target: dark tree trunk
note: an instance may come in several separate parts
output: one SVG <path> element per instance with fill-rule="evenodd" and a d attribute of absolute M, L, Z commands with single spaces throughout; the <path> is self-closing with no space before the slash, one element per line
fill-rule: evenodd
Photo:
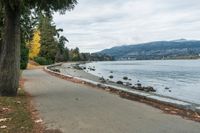
<path fill-rule="evenodd" d="M 16 96 L 19 84 L 20 66 L 20 10 L 19 5 L 12 5 L 12 8 L 9 3 L 10 2 L 5 2 L 5 21 L 4 26 L 3 39 L 0 50 L 0 96 Z"/>

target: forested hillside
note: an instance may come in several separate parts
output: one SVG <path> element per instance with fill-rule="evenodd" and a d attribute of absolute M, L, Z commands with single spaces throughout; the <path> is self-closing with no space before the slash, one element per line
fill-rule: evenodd
<path fill-rule="evenodd" d="M 117 60 L 142 59 L 169 59 L 174 58 L 172 59 L 181 58 L 198 58 L 200 53 L 200 41 L 194 41 L 196 40 L 189 41 L 191 40 L 180 39 L 182 40 L 166 41 L 160 41 L 147 43 L 135 45 L 126 45 L 122 46 L 114 47 L 110 49 L 106 49 L 100 52 L 99 53 L 108 55 L 113 57 Z"/>

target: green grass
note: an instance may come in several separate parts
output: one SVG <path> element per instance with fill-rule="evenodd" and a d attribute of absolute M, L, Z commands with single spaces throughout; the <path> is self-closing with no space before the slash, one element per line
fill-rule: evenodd
<path fill-rule="evenodd" d="M 20 90 L 17 97 L 0 97 L 0 119 L 7 118 L 8 118 L 8 120 L 3 122 L 0 122 L 0 127 L 4 125 L 8 127 L 4 129 L 2 129 L 0 128 L 0 133 L 30 133 L 33 131 L 33 127 L 34 123 L 31 117 L 31 114 L 29 108 L 28 110 L 29 103 L 26 95 L 24 91 L 22 90 Z"/>

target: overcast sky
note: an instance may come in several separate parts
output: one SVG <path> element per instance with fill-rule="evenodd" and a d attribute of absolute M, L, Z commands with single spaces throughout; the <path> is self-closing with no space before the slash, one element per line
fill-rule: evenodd
<path fill-rule="evenodd" d="M 104 49 L 127 44 L 134 44 L 152 41 L 165 40 L 174 40 L 183 38 L 188 39 L 200 39 L 200 0 L 78 0 L 79 3 L 72 12 L 68 12 L 64 15 L 54 14 L 54 20 L 58 28 L 63 28 L 64 30 L 63 34 L 69 39 L 70 43 L 66 44 L 70 48 L 79 47 L 82 52 L 95 52 Z"/>

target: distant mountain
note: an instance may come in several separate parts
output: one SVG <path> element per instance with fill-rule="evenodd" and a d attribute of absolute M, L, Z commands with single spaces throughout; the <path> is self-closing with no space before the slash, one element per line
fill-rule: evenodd
<path fill-rule="evenodd" d="M 180 40 L 166 41 L 159 41 L 146 43 L 134 45 L 127 45 L 119 46 L 108 49 L 103 50 L 97 53 L 100 54 L 111 56 L 115 59 L 118 60 L 129 60 L 133 59 L 137 60 L 142 59 L 140 60 L 149 59 L 168 59 L 175 58 L 173 59 L 180 58 L 198 58 L 200 54 L 200 41 L 194 40 L 178 39 Z"/>

